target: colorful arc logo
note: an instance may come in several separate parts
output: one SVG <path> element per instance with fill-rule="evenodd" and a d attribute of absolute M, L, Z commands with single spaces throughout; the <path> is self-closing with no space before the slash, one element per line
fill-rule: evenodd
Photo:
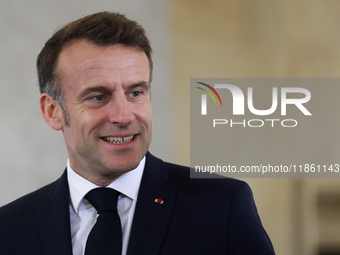
<path fill-rule="evenodd" d="M 206 115 L 207 113 L 207 103 L 206 94 L 202 94 L 201 103 L 201 113 L 202 115 Z M 220 97 L 216 90 L 211 86 L 207 84 L 201 82 L 197 82 L 197 83 L 205 86 L 210 89 L 210 90 L 214 92 L 214 93 L 218 98 L 221 105 L 222 107 L 222 102 Z M 195 87 L 204 91 L 208 94 L 210 95 L 210 96 L 213 100 L 215 104 L 216 105 L 217 105 L 216 101 L 214 97 L 210 91 L 206 89 L 199 87 Z"/>
<path fill-rule="evenodd" d="M 222 107 L 222 102 L 220 97 L 216 90 L 211 86 L 207 84 L 200 82 L 196 82 L 207 87 L 215 93 L 215 94 L 218 98 L 220 102 L 220 103 Z M 212 94 L 207 90 L 199 87 L 197 87 L 197 88 L 202 90 L 206 92 L 206 93 L 210 95 L 213 100 L 215 104 L 216 105 L 217 105 L 216 101 Z"/>

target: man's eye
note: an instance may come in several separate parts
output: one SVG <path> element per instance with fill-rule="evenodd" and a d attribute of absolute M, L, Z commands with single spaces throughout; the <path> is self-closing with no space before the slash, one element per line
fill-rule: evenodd
<path fill-rule="evenodd" d="M 93 100 L 98 101 L 102 101 L 104 98 L 104 96 L 102 95 L 97 95 L 90 98 Z"/>
<path fill-rule="evenodd" d="M 134 91 L 129 94 L 133 97 L 137 97 L 142 93 L 140 91 Z"/>

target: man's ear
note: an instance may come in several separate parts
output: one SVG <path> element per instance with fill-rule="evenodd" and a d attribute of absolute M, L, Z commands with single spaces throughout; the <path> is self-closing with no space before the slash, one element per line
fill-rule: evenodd
<path fill-rule="evenodd" d="M 40 102 L 40 109 L 43 117 L 49 126 L 55 130 L 61 130 L 63 127 L 63 122 L 64 124 L 63 117 L 63 111 L 57 101 L 52 98 L 49 94 L 45 93 L 41 94 L 39 102 Z"/>

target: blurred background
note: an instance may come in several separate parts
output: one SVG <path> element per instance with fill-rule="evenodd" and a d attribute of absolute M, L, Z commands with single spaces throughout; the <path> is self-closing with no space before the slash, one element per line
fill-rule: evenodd
<path fill-rule="evenodd" d="M 338 78 L 340 73 L 340 0 L 284 0 L 280 1 L 262 0 L 133 0 L 128 1 L 120 0 L 61 0 L 57 1 L 35 0 L 5 0 L 0 2 L 0 118 L 0 138 L 1 142 L 0 165 L 0 206 L 53 181 L 60 176 L 66 165 L 67 156 L 62 134 L 54 131 L 44 122 L 38 106 L 39 94 L 35 66 L 36 57 L 46 41 L 56 29 L 68 22 L 88 14 L 104 10 L 121 12 L 141 23 L 147 31 L 154 50 L 154 79 L 152 85 L 152 100 L 154 119 L 154 136 L 150 151 L 164 160 L 186 165 L 190 164 L 190 123 L 189 92 L 190 78 L 212 78 L 216 77 L 235 78 Z M 340 179 L 246 179 L 253 191 L 260 216 L 278 254 L 289 255 L 331 255 L 340 254 Z M 323 132 L 321 125 L 319 132 Z"/>

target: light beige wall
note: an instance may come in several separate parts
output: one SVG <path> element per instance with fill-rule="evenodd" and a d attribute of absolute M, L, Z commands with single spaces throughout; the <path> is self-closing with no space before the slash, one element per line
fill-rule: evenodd
<path fill-rule="evenodd" d="M 290 0 L 282 1 L 260 0 L 255 1 L 249 0 L 228 1 L 222 0 L 174 0 L 172 10 L 173 55 L 173 99 L 176 103 L 175 113 L 176 147 L 175 154 L 178 162 L 189 165 L 189 90 L 190 78 L 223 77 L 267 78 L 272 77 L 286 78 L 290 77 L 340 77 L 340 1 L 302 1 Z M 313 230 L 317 231 L 317 209 L 316 205 L 317 198 L 318 182 L 306 180 L 282 179 L 248 179 L 247 181 L 252 187 L 260 215 L 278 254 L 315 254 L 315 249 L 309 249 L 310 243 L 318 240 L 318 234 L 312 234 Z M 309 228 L 302 221 L 303 216 L 307 219 L 311 218 Z M 305 205 L 301 205 L 302 198 L 310 201 Z M 303 237 L 305 232 L 309 232 L 308 236 Z"/>

